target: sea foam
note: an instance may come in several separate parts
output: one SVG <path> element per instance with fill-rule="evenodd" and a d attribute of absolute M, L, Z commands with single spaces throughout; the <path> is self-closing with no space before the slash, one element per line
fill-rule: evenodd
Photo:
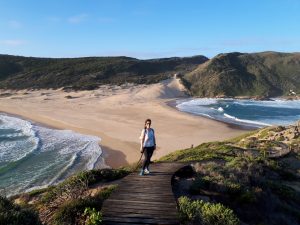
<path fill-rule="evenodd" d="M 101 156 L 102 150 L 98 143 L 102 140 L 99 137 L 84 135 L 68 130 L 61 130 L 51 129 L 33 124 L 28 121 L 6 115 L 0 115 L 0 177 L 1 181 L 0 185 L 0 189 L 5 190 L 5 195 L 11 195 L 58 183 L 75 173 L 79 171 L 94 169 L 97 163 L 97 168 L 106 168 L 107 166 Z"/>
<path fill-rule="evenodd" d="M 178 101 L 176 107 L 181 111 L 203 116 L 224 122 L 239 125 L 246 126 L 250 128 L 258 128 L 273 125 L 287 125 L 295 122 L 300 119 L 300 100 L 287 101 L 287 100 L 275 98 L 270 101 L 242 100 L 232 99 L 228 98 L 224 99 L 208 98 L 200 98 L 198 99 L 187 99 Z"/>

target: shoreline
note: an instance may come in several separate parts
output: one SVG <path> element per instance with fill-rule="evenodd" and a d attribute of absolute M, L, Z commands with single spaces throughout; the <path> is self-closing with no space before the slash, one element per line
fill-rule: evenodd
<path fill-rule="evenodd" d="M 104 162 L 105 163 L 101 166 L 108 166 L 112 168 L 117 168 L 123 166 L 129 165 L 125 159 L 125 156 L 121 151 L 115 150 L 101 144 L 102 139 L 98 144 L 102 151 L 102 152 L 99 159 L 98 157 L 96 164 L 95 162 L 95 168 L 99 167 L 98 165 L 101 160 L 102 158 Z M 63 129 L 62 127 L 53 125 L 54 124 L 45 123 L 35 120 L 32 119 L 32 118 L 17 114 L 3 111 L 0 111 L 0 115 L 5 115 L 21 119 L 29 122 L 33 125 L 50 129 L 57 130 L 70 130 L 77 133 L 81 135 L 86 135 L 85 133 L 77 132 L 76 130 L 70 129 Z M 120 160 L 117 162 L 111 159 L 112 157 L 116 157 Z M 101 139 L 101 137 L 95 135 L 91 135 L 97 137 Z"/>
<path fill-rule="evenodd" d="M 202 143 L 212 141 L 219 141 L 232 138 L 246 132 L 248 132 L 240 127 L 233 127 L 221 122 L 206 118 L 185 113 L 169 105 L 172 100 L 187 98 L 183 93 L 178 85 L 180 85 L 176 79 L 170 79 L 160 83 L 148 85 L 137 85 L 127 88 L 117 87 L 119 86 L 109 88 L 105 86 L 96 90 L 88 91 L 69 92 L 67 93 L 62 90 L 38 90 L 29 92 L 25 90 L 11 92 L 11 96 L 0 98 L 0 111 L 19 117 L 50 128 L 66 130 L 71 130 L 78 133 L 100 137 L 101 139 L 100 145 L 106 164 L 114 168 L 131 164 L 137 162 L 140 156 L 139 146 L 140 144 L 139 136 L 146 118 L 151 118 L 153 122 L 152 126 L 156 131 L 158 147 L 153 156 L 153 160 L 159 159 L 163 156 L 180 149 L 184 149 L 188 148 L 192 145 L 196 146 Z M 72 96 L 72 98 L 67 98 L 67 96 Z"/>
<path fill-rule="evenodd" d="M 167 102 L 166 103 L 168 106 L 182 113 L 184 113 L 192 116 L 199 117 L 207 119 L 221 123 L 227 126 L 228 128 L 240 130 L 250 131 L 258 129 L 259 128 L 256 128 L 249 126 L 240 125 L 227 122 L 219 120 L 213 118 L 209 118 L 204 116 L 199 115 L 187 112 L 181 111 L 175 106 L 177 105 L 176 102 L 177 100 L 181 100 L 179 99 L 174 99 Z M 190 99 L 193 99 L 193 97 L 190 97 Z M 187 99 L 189 99 L 188 97 Z"/>

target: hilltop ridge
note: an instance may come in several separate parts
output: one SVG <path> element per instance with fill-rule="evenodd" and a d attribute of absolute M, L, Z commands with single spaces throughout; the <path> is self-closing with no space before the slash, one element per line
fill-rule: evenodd
<path fill-rule="evenodd" d="M 157 83 L 163 80 L 171 77 L 176 73 L 184 73 L 192 71 L 200 64 L 208 60 L 205 56 L 197 56 L 180 58 L 178 57 L 155 59 L 143 60 L 127 57 L 96 57 L 74 58 L 43 58 L 27 57 L 4 55 L 0 55 L 0 88 L 5 89 L 45 89 L 54 88 L 52 89 L 63 88 L 77 90 L 86 90 L 95 89 L 100 85 L 105 84 L 120 85 L 126 83 L 144 84 Z"/>
<path fill-rule="evenodd" d="M 182 79 L 190 91 L 193 96 L 206 97 L 211 97 L 222 96 L 226 97 L 245 96 L 260 96 L 271 97 L 291 94 L 289 92 L 300 93 L 300 53 L 260 52 L 262 53 L 244 53 L 234 52 L 232 53 L 220 54 L 200 65 L 193 71 L 184 75 Z"/>
<path fill-rule="evenodd" d="M 300 89 L 300 53 L 286 53 L 267 51 L 269 52 L 251 53 L 244 53 L 236 52 L 219 54 L 211 59 L 204 56 L 182 57 L 177 57 L 143 60 L 124 56 L 116 57 L 53 58 L 44 58 L 28 57 L 5 55 L 0 55 L 0 89 L 36 89 L 63 88 L 67 90 L 87 90 L 96 89 L 101 85 L 105 84 L 120 85 L 127 83 L 142 84 L 148 84 L 157 83 L 169 78 L 177 74 L 190 95 L 200 97 L 221 97 L 252 96 L 269 97 L 282 96 L 299 97 Z"/>

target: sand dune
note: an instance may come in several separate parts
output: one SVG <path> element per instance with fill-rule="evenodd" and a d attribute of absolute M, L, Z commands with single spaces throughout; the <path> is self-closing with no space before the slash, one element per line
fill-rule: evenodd
<path fill-rule="evenodd" d="M 0 91 L 0 111 L 15 114 L 49 126 L 61 129 L 69 129 L 86 134 L 99 136 L 102 140 L 101 145 L 105 153 L 106 160 L 109 165 L 116 167 L 137 161 L 139 158 L 139 137 L 145 118 L 151 118 L 153 122 L 153 127 L 156 133 L 158 148 L 154 155 L 156 159 L 168 153 L 176 150 L 190 147 L 192 144 L 197 145 L 204 142 L 229 138 L 245 132 L 244 130 L 230 128 L 226 124 L 195 116 L 180 112 L 166 104 L 169 101 L 186 96 L 184 88 L 176 77 L 157 84 L 147 85 L 134 85 L 130 84 L 119 86 L 102 86 L 98 89 L 93 91 L 65 92 L 61 90 L 17 91 Z"/>

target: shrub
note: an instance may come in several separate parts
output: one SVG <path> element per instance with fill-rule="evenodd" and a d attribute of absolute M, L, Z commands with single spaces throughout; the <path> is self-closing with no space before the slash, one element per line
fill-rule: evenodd
<path fill-rule="evenodd" d="M 204 203 L 203 201 L 191 201 L 189 198 L 185 197 L 180 197 L 178 200 L 179 207 L 179 211 L 180 219 L 184 222 L 192 222 L 197 220 L 200 221 L 201 217 L 201 209 Z"/>
<path fill-rule="evenodd" d="M 81 172 L 69 178 L 55 187 L 50 190 L 45 196 L 43 196 L 42 203 L 48 203 L 61 196 L 68 196 L 68 199 L 75 199 L 82 195 L 80 194 L 85 191 L 89 186 L 101 181 L 111 181 L 122 178 L 128 174 L 129 170 L 123 168 L 115 170 L 109 169 L 93 170 Z"/>
<path fill-rule="evenodd" d="M 232 210 L 219 203 L 218 204 L 204 203 L 204 204 L 201 210 L 203 225 L 212 225 L 210 224 L 219 225 L 225 225 L 223 224 L 230 225 L 236 225 L 240 224 L 239 220 L 234 214 Z"/>
<path fill-rule="evenodd" d="M 76 221 L 84 219 L 82 217 L 82 215 L 86 207 L 92 207 L 97 209 L 100 210 L 101 202 L 99 205 L 99 203 L 96 199 L 88 198 L 86 199 L 77 199 L 69 201 L 64 204 L 58 209 L 54 215 L 53 220 L 53 224 L 58 225 L 69 225 L 76 224 Z"/>
<path fill-rule="evenodd" d="M 178 201 L 179 205 L 180 217 L 183 223 L 190 222 L 199 224 L 200 223 L 204 225 L 212 225 L 210 224 L 219 225 L 237 225 L 241 223 L 232 210 L 219 203 L 216 204 L 212 203 L 206 203 L 201 200 L 193 201 L 186 197 L 180 197 Z"/>
<path fill-rule="evenodd" d="M 98 225 L 102 224 L 102 213 L 98 211 L 94 208 L 87 207 L 84 212 L 84 216 L 87 216 L 87 219 L 85 221 L 85 225 Z"/>
<path fill-rule="evenodd" d="M 241 192 L 242 188 L 242 186 L 238 183 L 228 180 L 224 180 L 224 185 L 226 192 L 227 192 L 232 195 L 233 194 L 237 194 Z"/>
<path fill-rule="evenodd" d="M 57 225 L 69 225 L 76 224 L 76 221 L 84 220 L 85 215 L 84 214 L 86 208 L 91 208 L 96 210 L 100 210 L 102 206 L 103 201 L 107 198 L 108 198 L 111 193 L 116 187 L 116 185 L 115 185 L 102 189 L 97 193 L 95 197 L 90 197 L 83 199 L 77 199 L 71 200 L 67 202 L 61 206 L 59 208 L 55 213 L 53 219 L 53 223 Z M 97 216 L 95 215 L 94 214 L 93 218 Z M 87 212 L 85 213 L 87 214 L 91 211 Z"/>
<path fill-rule="evenodd" d="M 19 224 L 26 225 L 41 225 L 41 223 L 38 217 L 37 213 L 30 209 L 26 208 L 21 208 L 21 207 L 14 204 L 10 201 L 4 197 L 0 196 L 0 225 L 21 225 Z"/>

